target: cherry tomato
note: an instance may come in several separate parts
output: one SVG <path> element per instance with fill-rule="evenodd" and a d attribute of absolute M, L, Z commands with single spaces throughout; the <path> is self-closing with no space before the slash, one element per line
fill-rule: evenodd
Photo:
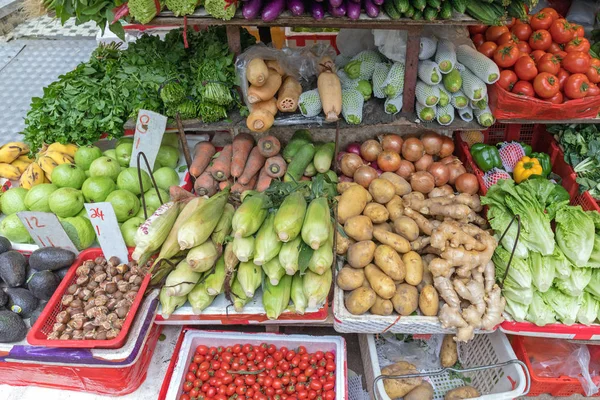
<path fill-rule="evenodd" d="M 207 371 L 210 367 L 210 363 L 207 361 L 203 361 L 199 366 L 199 370 L 202 371 Z"/>
<path fill-rule="evenodd" d="M 492 41 L 496 42 L 501 35 L 505 33 L 510 32 L 509 31 L 508 27 L 504 26 L 491 26 L 486 30 L 485 37 L 487 41 Z"/>
<path fill-rule="evenodd" d="M 189 392 L 194 386 L 192 381 L 186 380 L 184 383 L 183 387 L 183 391 L 185 392 Z"/>
<path fill-rule="evenodd" d="M 227 397 L 223 394 L 219 394 L 214 397 L 214 400 L 227 400 Z"/>
<path fill-rule="evenodd" d="M 265 367 L 267 370 L 271 370 L 274 366 L 275 364 L 275 360 L 271 357 L 267 357 L 265 360 Z"/>
<path fill-rule="evenodd" d="M 530 23 L 532 29 L 534 30 L 538 30 L 542 29 L 546 30 L 550 27 L 553 22 L 552 15 L 543 12 L 539 12 L 532 17 Z"/>
<path fill-rule="evenodd" d="M 271 387 L 273 383 L 273 378 L 269 376 L 264 378 L 264 382 L 263 386 L 266 387 Z"/>
<path fill-rule="evenodd" d="M 274 389 L 271 387 L 265 389 L 265 394 L 268 396 L 274 396 L 275 394 L 275 389 Z"/>
<path fill-rule="evenodd" d="M 533 86 L 530 82 L 524 81 L 519 81 L 513 86 L 512 93 L 519 95 L 533 97 L 535 97 L 535 92 Z"/>
<path fill-rule="evenodd" d="M 308 379 L 306 375 L 299 375 L 298 378 L 298 382 L 303 383 L 303 382 L 307 382 Z"/>
<path fill-rule="evenodd" d="M 564 85 L 564 94 L 570 99 L 578 99 L 587 96 L 590 84 L 588 79 L 586 75 L 581 73 L 576 73 L 569 76 L 566 81 Z"/>
<path fill-rule="evenodd" d="M 304 373 L 306 377 L 310 377 L 315 373 L 315 369 L 311 367 L 308 367 L 304 372 Z"/>
<path fill-rule="evenodd" d="M 538 70 L 534 61 L 530 56 L 526 56 L 518 59 L 514 66 L 514 70 L 517 76 L 521 80 L 526 81 L 530 81 L 534 79 L 538 74 Z"/>
<path fill-rule="evenodd" d="M 280 351 L 276 351 L 273 355 L 274 360 L 278 362 L 282 360 L 283 359 L 283 355 Z"/>
<path fill-rule="evenodd" d="M 206 397 L 211 398 L 215 397 L 217 394 L 217 389 L 214 387 L 210 387 L 206 392 Z"/>
<path fill-rule="evenodd" d="M 267 350 L 268 354 L 272 354 L 271 355 L 277 351 L 276 347 L 275 346 L 271 344 L 272 345 L 269 345 Z"/>
<path fill-rule="evenodd" d="M 588 90 L 588 96 L 595 96 L 600 95 L 600 89 L 596 84 L 592 84 L 590 83 Z"/>
<path fill-rule="evenodd" d="M 246 394 L 248 390 L 246 386 L 242 385 L 236 387 L 235 393 L 239 395 L 242 395 Z"/>
<path fill-rule="evenodd" d="M 472 35 L 480 33 L 481 34 L 485 33 L 488 28 L 488 26 L 487 25 L 483 25 L 479 24 L 481 25 L 474 25 L 468 26 L 469 33 Z"/>
<path fill-rule="evenodd" d="M 586 53 L 588 53 L 590 49 L 590 43 L 586 38 L 582 37 L 575 37 L 570 41 L 566 44 L 564 50 L 568 53 L 574 51 L 578 51 Z"/>
<path fill-rule="evenodd" d="M 520 41 L 516 43 L 517 47 L 522 54 L 529 54 L 531 51 L 532 50 L 527 41 Z"/>
<path fill-rule="evenodd" d="M 561 62 L 559 58 L 551 53 L 548 53 L 540 59 L 537 64 L 538 70 L 541 72 L 547 72 L 552 74 L 557 75 L 560 69 Z"/>
<path fill-rule="evenodd" d="M 258 363 L 262 363 L 265 359 L 265 353 L 263 352 L 259 352 L 255 353 L 255 361 Z"/>
<path fill-rule="evenodd" d="M 565 56 L 562 60 L 562 67 L 566 70 L 572 73 L 581 73 L 585 74 L 588 70 L 590 66 L 591 62 L 591 58 L 588 53 L 577 51 L 572 51 Z"/>
<path fill-rule="evenodd" d="M 516 36 L 519 40 L 523 41 L 527 41 L 531 35 L 533 31 L 530 25 L 519 22 L 515 23 L 510 30 L 511 33 Z"/>
<path fill-rule="evenodd" d="M 198 364 L 193 362 L 189 365 L 188 370 L 189 372 L 196 373 L 198 369 Z"/>
<path fill-rule="evenodd" d="M 552 38 L 549 32 L 543 29 L 539 29 L 534 32 L 530 37 L 528 42 L 530 46 L 533 50 L 544 50 L 544 51 L 548 50 L 552 43 Z"/>
<path fill-rule="evenodd" d="M 561 51 L 563 51 L 563 49 L 560 44 L 556 43 L 557 42 L 552 42 L 550 46 L 547 50 L 548 54 L 549 53 L 555 54 Z"/>
<path fill-rule="evenodd" d="M 333 361 L 329 360 L 326 365 L 325 368 L 327 371 L 331 372 L 335 371 L 336 367 L 336 365 Z"/>
<path fill-rule="evenodd" d="M 595 84 L 600 83 L 600 60 L 598 59 L 592 58 L 589 69 L 586 71 L 586 75 L 588 78 L 590 82 Z"/>
<path fill-rule="evenodd" d="M 232 347 L 232 351 L 234 354 L 238 354 L 241 350 L 241 345 L 239 344 L 237 344 Z"/>
<path fill-rule="evenodd" d="M 182 394 L 179 399 L 180 400 L 191 400 L 189 395 L 187 394 Z"/>
<path fill-rule="evenodd" d="M 307 350 L 305 346 L 299 346 L 297 352 L 299 354 L 306 354 L 307 352 Z"/>
<path fill-rule="evenodd" d="M 308 399 L 311 400 L 315 399 L 317 397 L 317 393 L 316 391 L 311 389 L 310 391 L 309 389 L 308 395 Z"/>
<path fill-rule="evenodd" d="M 285 392 L 286 394 L 291 395 L 289 394 L 294 394 L 296 390 L 294 385 L 290 385 L 286 387 Z"/>
<path fill-rule="evenodd" d="M 188 372 L 186 375 L 186 381 L 191 381 L 192 383 L 195 379 L 196 381 L 196 374 L 192 373 L 193 372 Z"/>
<path fill-rule="evenodd" d="M 308 395 L 308 391 L 304 390 L 299 390 L 298 388 L 296 394 L 298 398 L 302 400 L 307 399 Z"/>
<path fill-rule="evenodd" d="M 217 354 L 217 348 L 213 346 L 208 349 L 208 354 L 213 356 Z"/>
<path fill-rule="evenodd" d="M 564 97 L 562 93 L 562 92 L 558 91 L 553 97 L 546 99 L 544 99 L 550 102 L 550 103 L 557 104 L 562 104 L 564 101 Z"/>
<path fill-rule="evenodd" d="M 199 396 L 200 392 L 199 388 L 197 387 L 195 387 L 190 390 L 189 395 L 191 398 L 195 399 Z"/>

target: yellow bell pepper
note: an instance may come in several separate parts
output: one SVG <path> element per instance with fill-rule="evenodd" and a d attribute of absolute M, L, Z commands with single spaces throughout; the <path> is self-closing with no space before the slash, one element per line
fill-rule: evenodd
<path fill-rule="evenodd" d="M 525 155 L 515 166 L 513 172 L 514 182 L 519 183 L 527 179 L 533 175 L 543 175 L 543 168 L 537 158 L 532 158 Z"/>

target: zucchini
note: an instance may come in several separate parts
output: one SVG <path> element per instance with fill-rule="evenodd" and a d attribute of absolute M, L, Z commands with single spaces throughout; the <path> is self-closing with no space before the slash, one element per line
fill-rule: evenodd
<path fill-rule="evenodd" d="M 430 7 L 426 7 L 424 11 L 423 12 L 423 18 L 428 21 L 432 21 L 436 19 L 438 14 L 438 10 L 434 8 Z"/>
<path fill-rule="evenodd" d="M 282 156 L 288 164 L 294 156 L 303 145 L 312 142 L 312 138 L 310 133 L 307 129 L 296 130 L 286 147 L 283 149 Z"/>
<path fill-rule="evenodd" d="M 410 6 L 410 4 L 409 0 L 394 0 L 394 5 L 396 10 L 401 14 L 407 11 Z"/>
<path fill-rule="evenodd" d="M 284 182 L 299 182 L 307 167 L 312 161 L 315 154 L 315 146 L 311 143 L 307 143 L 302 145 L 289 164 L 286 173 L 284 177 Z"/>
<path fill-rule="evenodd" d="M 427 4 L 427 0 L 411 0 L 411 3 L 413 7 L 417 10 L 423 11 L 425 8 Z"/>
<path fill-rule="evenodd" d="M 450 0 L 450 2 L 454 10 L 460 13 L 462 13 L 464 14 L 466 10 L 468 0 Z M 449 0 L 445 1 L 447 2 Z"/>
<path fill-rule="evenodd" d="M 442 1 L 440 0 L 427 0 L 427 6 L 428 6 L 437 10 L 439 10 L 441 7 Z"/>
<path fill-rule="evenodd" d="M 502 25 L 501 17 L 502 19 L 504 14 L 504 10 L 502 7 L 495 4 L 487 4 L 483 3 L 479 0 L 468 0 L 466 9 L 466 13 L 473 18 L 478 20 L 486 25 Z"/>
<path fill-rule="evenodd" d="M 423 20 L 423 12 L 419 10 L 415 10 L 415 12 L 413 16 L 412 17 L 413 20 Z"/>
<path fill-rule="evenodd" d="M 413 17 L 416 10 L 415 9 L 412 5 L 409 5 L 409 7 L 404 13 L 404 17 L 408 18 L 412 18 Z"/>
<path fill-rule="evenodd" d="M 319 147 L 315 154 L 313 162 L 315 167 L 318 172 L 322 173 L 326 173 L 330 168 L 333 160 L 335 149 L 335 143 L 331 142 L 326 143 Z"/>
<path fill-rule="evenodd" d="M 439 15 L 441 19 L 448 19 L 452 18 L 452 6 L 451 1 L 447 0 L 442 3 L 441 8 Z"/>
<path fill-rule="evenodd" d="M 401 18 L 400 14 L 396 8 L 393 0 L 385 0 L 384 5 L 383 3 L 383 8 L 385 12 L 391 19 L 396 20 Z"/>

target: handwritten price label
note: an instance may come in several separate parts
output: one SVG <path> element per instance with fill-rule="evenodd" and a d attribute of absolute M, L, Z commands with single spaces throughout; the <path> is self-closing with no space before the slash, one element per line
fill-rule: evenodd
<path fill-rule="evenodd" d="M 111 203 L 107 202 L 101 202 L 99 203 L 86 203 L 85 207 L 105 257 L 108 258 L 115 256 L 123 262 L 128 261 L 128 251 L 120 230 L 116 216 Z"/>
<path fill-rule="evenodd" d="M 79 252 L 63 228 L 55 213 L 24 211 L 17 213 L 17 215 L 25 227 L 36 244 L 41 247 L 58 247 L 66 249 L 78 254 Z"/>
<path fill-rule="evenodd" d="M 150 169 L 153 168 L 161 143 L 163 135 L 165 131 L 167 122 L 167 117 L 152 111 L 144 110 L 140 110 L 138 114 L 134 138 L 134 144 L 130 162 L 130 167 L 137 167 L 137 159 L 140 152 L 144 153 L 150 165 Z M 140 165 L 141 168 L 150 174 L 150 172 L 142 158 Z"/>

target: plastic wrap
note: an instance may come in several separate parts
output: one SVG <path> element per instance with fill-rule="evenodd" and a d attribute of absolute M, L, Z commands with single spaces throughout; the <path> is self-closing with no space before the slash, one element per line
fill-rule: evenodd
<path fill-rule="evenodd" d="M 568 12 L 564 18 L 571 23 L 576 23 L 582 25 L 591 29 L 594 25 L 595 19 L 595 13 L 590 11 L 595 9 L 597 1 L 592 0 L 574 0 L 571 4 Z"/>
<path fill-rule="evenodd" d="M 336 45 L 341 55 L 350 59 L 362 51 L 367 50 L 373 50 L 378 49 L 374 41 L 374 37 L 370 30 L 366 29 L 341 29 L 338 34 L 336 40 Z"/>
<path fill-rule="evenodd" d="M 430 370 L 440 368 L 440 363 L 439 356 L 444 335 L 428 335 L 428 339 L 418 339 L 412 336 L 399 334 L 385 333 L 379 337 L 385 341 L 377 347 L 386 355 L 386 359 L 393 362 L 405 361 L 414 364 L 420 370 Z"/>

